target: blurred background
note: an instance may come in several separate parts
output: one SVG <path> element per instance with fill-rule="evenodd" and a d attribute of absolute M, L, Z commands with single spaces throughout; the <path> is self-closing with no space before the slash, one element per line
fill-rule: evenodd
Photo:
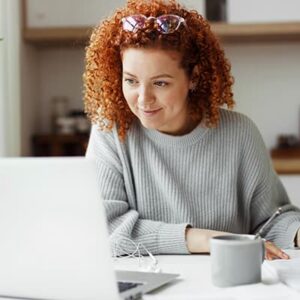
<path fill-rule="evenodd" d="M 82 75 L 84 67 L 84 52 L 92 28 L 116 8 L 124 4 L 126 0 L 0 0 L 0 156 L 40 156 L 83 155 L 88 141 L 89 123 L 83 112 L 82 94 Z M 272 156 L 274 165 L 278 173 L 285 174 L 300 173 L 300 148 L 299 144 L 300 118 L 300 0 L 181 0 L 180 2 L 190 8 L 195 8 L 210 20 L 213 30 L 218 36 L 232 65 L 232 71 L 235 78 L 234 94 L 237 105 L 235 109 L 249 116 L 257 125 Z"/>

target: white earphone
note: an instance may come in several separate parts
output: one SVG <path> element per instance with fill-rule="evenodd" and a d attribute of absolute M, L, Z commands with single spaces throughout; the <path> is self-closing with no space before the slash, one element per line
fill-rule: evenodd
<path fill-rule="evenodd" d="M 162 272 L 162 269 L 158 266 L 158 262 L 156 258 L 155 258 L 151 252 L 149 252 L 145 247 L 145 250 L 151 259 L 151 261 L 150 265 L 145 268 L 141 269 L 144 271 L 149 272 L 153 272 L 158 273 Z"/>
<path fill-rule="evenodd" d="M 135 242 L 130 239 L 126 237 L 120 236 L 115 243 L 115 247 L 113 247 L 113 257 L 119 257 L 138 258 L 139 260 L 139 269 L 144 272 L 151 272 L 158 273 L 162 272 L 162 269 L 158 266 L 158 262 L 154 255 L 141 243 L 136 244 Z M 130 244 L 134 246 L 134 250 L 130 253 L 129 254 L 127 249 L 121 247 L 121 243 L 122 241 L 126 243 Z M 141 248 L 147 253 L 151 260 L 151 262 L 144 265 L 141 263 L 142 261 L 147 262 L 147 260 L 143 260 L 146 258 L 140 253 Z"/>

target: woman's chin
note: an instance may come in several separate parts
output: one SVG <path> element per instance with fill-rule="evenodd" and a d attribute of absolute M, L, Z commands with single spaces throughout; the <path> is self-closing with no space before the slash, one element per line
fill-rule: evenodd
<path fill-rule="evenodd" d="M 144 126 L 142 127 L 146 127 L 145 128 L 154 130 L 158 129 L 159 126 L 156 124 L 142 120 L 140 120 L 142 125 Z"/>

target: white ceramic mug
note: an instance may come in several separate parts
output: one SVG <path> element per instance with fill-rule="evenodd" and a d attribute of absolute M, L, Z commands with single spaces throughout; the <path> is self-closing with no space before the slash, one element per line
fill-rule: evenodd
<path fill-rule="evenodd" d="M 263 239 L 254 239 L 254 235 L 241 235 L 235 234 L 233 235 L 227 235 L 215 237 L 210 240 L 211 263 L 212 279 L 213 284 L 220 287 L 224 287 L 257 283 L 261 281 L 261 265 L 264 259 L 264 255 L 265 249 Z"/>

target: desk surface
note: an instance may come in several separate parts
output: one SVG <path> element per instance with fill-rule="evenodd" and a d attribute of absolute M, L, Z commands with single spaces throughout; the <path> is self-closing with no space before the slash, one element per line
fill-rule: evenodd
<path fill-rule="evenodd" d="M 274 300 L 293 300 L 300 299 L 300 293 L 288 287 L 279 281 L 275 273 L 271 272 L 264 262 L 262 269 L 262 283 L 229 288 L 219 288 L 212 285 L 211 281 L 210 260 L 210 256 L 206 255 L 186 255 L 176 256 L 178 255 L 166 256 L 157 256 L 159 267 L 161 267 L 163 272 L 172 273 L 178 273 L 181 275 L 179 279 L 151 293 L 144 296 L 144 300 L 173 300 L 177 300 L 181 299 L 186 300 L 215 300 L 219 299 L 234 300 L 238 299 L 265 300 L 271 299 Z M 123 270 L 140 270 L 138 259 L 132 258 L 122 258 L 115 261 L 115 268 Z M 296 256 L 300 256 L 300 252 L 298 249 Z M 150 258 L 145 257 L 145 260 L 150 262 Z"/>

